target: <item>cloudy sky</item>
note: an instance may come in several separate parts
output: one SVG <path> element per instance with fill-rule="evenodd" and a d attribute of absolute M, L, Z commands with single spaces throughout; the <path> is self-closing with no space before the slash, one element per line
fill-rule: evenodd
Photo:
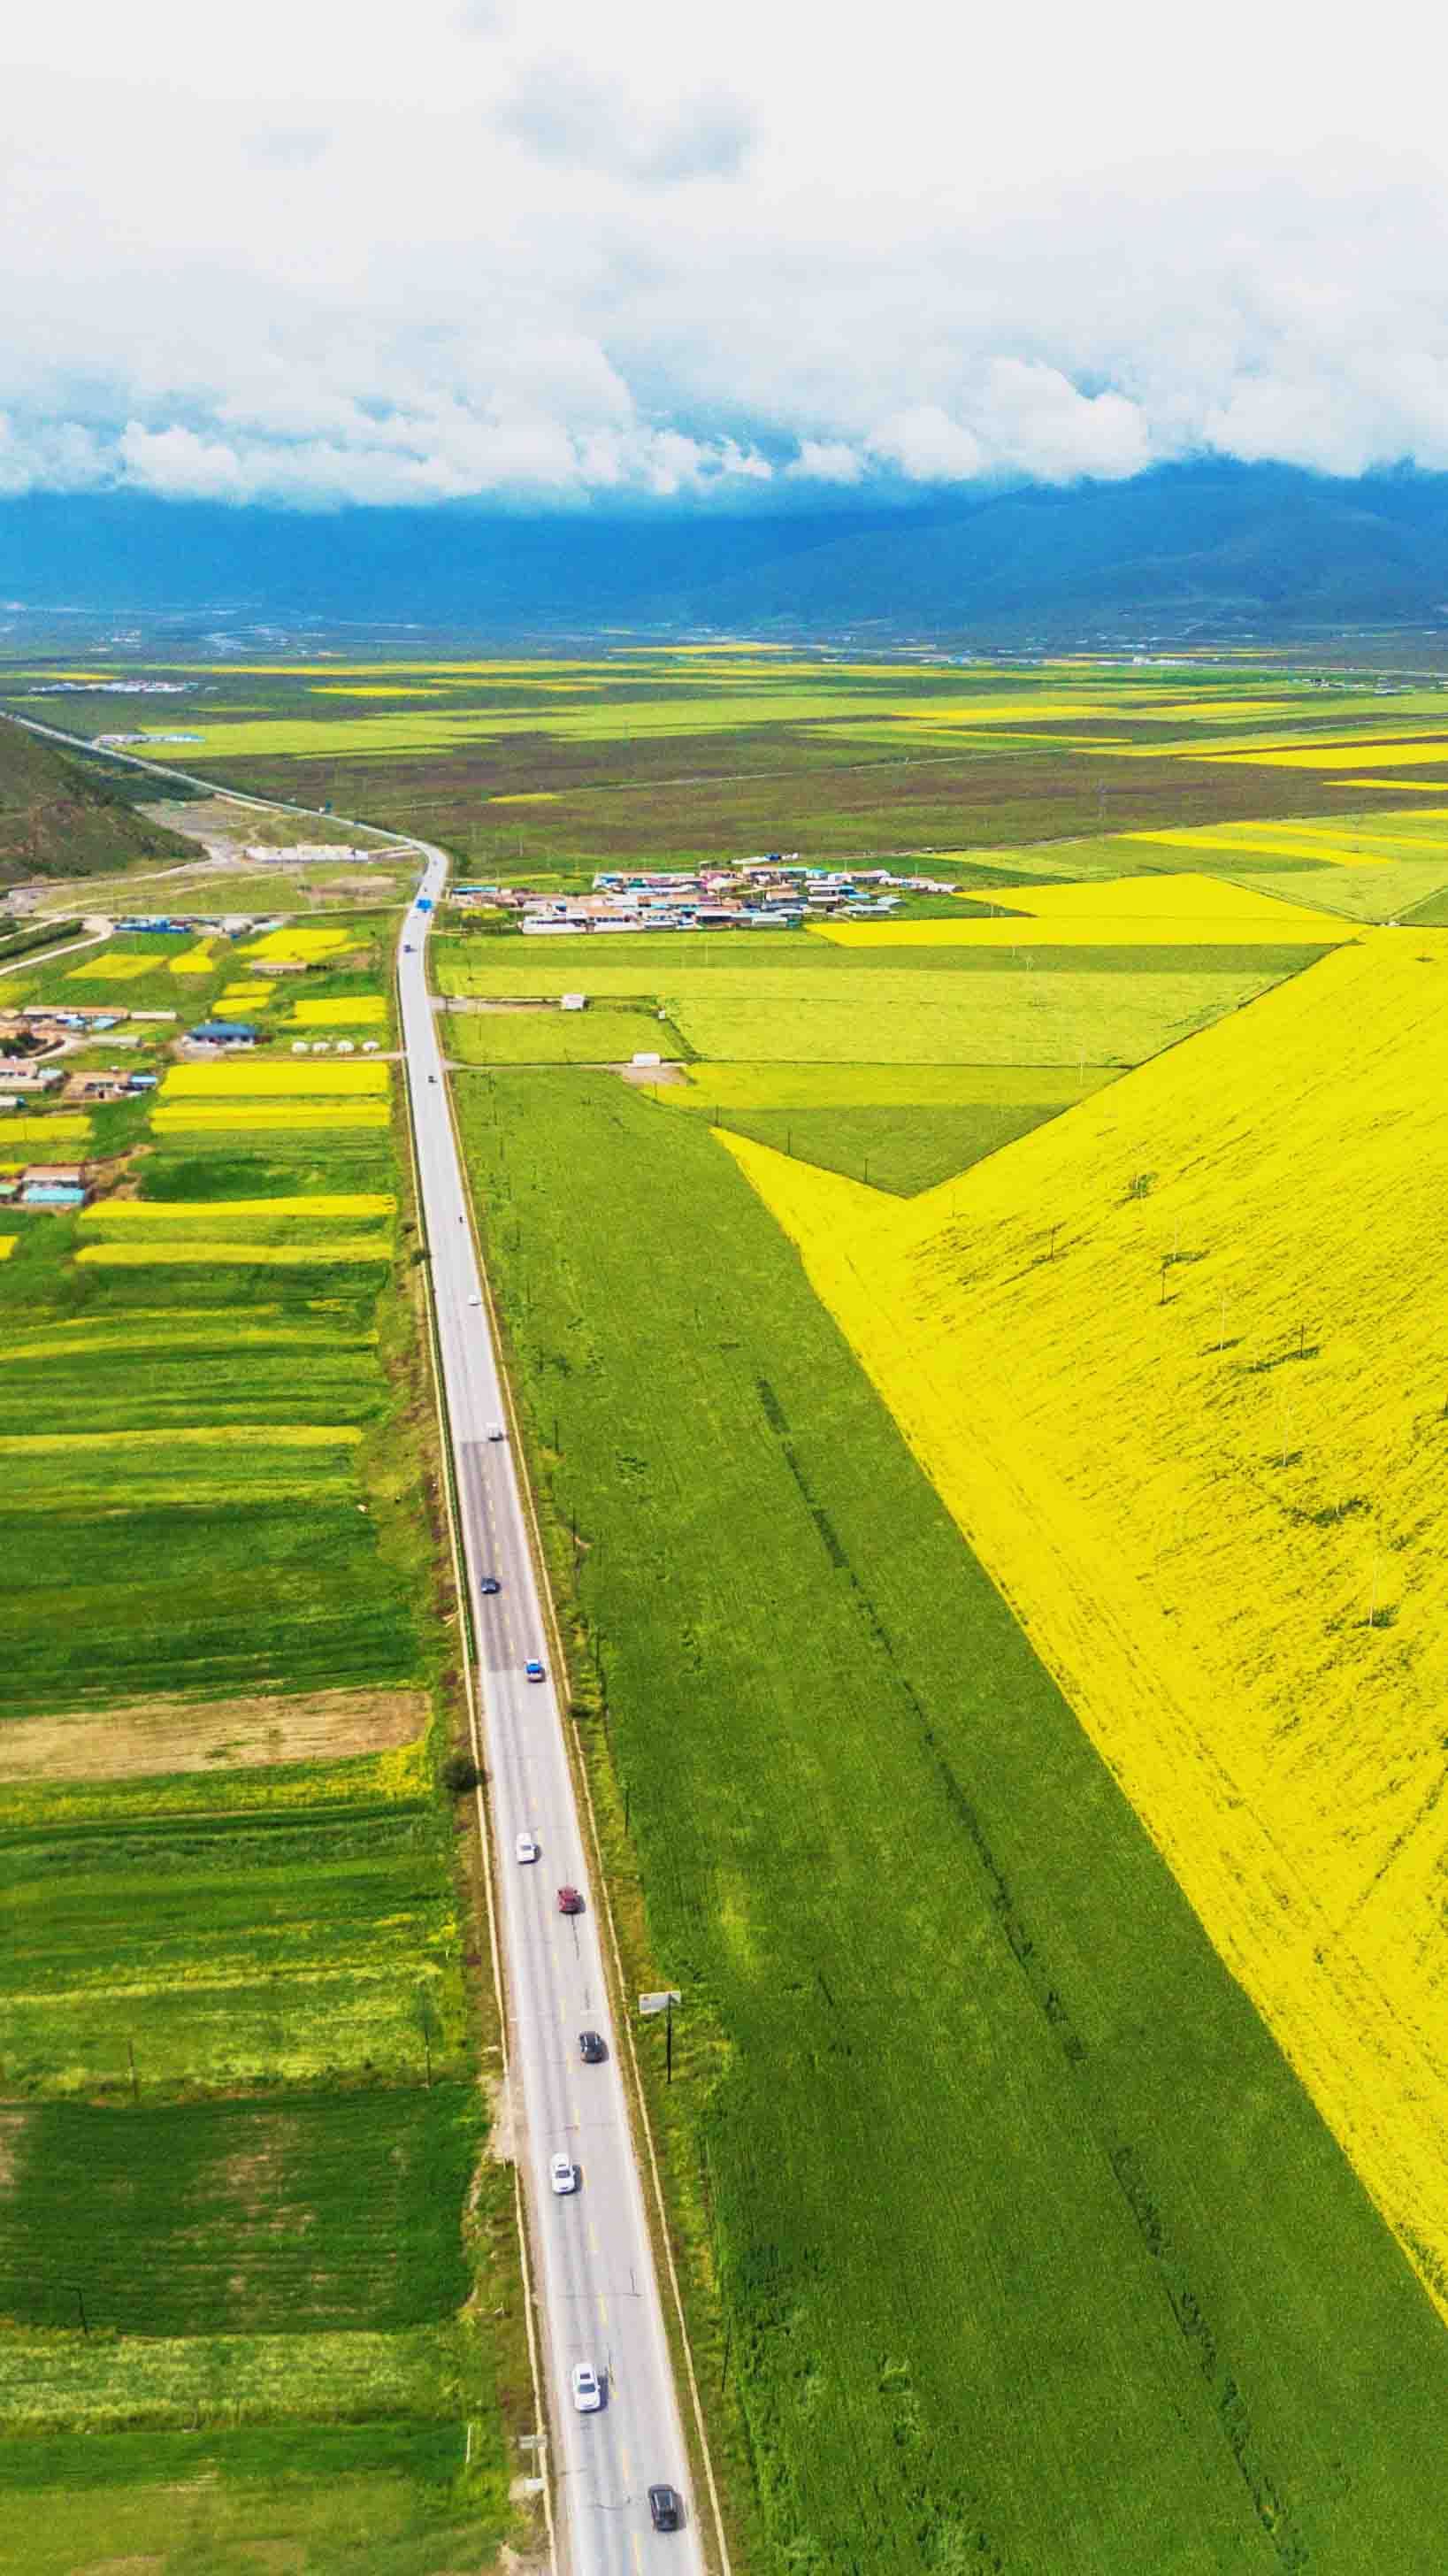
<path fill-rule="evenodd" d="M 1406 52 L 1333 0 L 1227 0 L 1193 15 L 1147 0 L 974 11 L 914 0 L 869 9 L 745 0 L 713 13 L 643 0 L 248 0 L 240 11 L 198 10 L 192 0 L 75 0 L 0 34 L 0 491 L 103 489 L 320 507 L 485 497 L 530 507 L 626 501 L 801 506 L 1019 479 L 1116 478 L 1202 452 L 1354 473 L 1405 459 L 1448 470 L 1448 131 L 1441 116 L 1443 38 Z"/>

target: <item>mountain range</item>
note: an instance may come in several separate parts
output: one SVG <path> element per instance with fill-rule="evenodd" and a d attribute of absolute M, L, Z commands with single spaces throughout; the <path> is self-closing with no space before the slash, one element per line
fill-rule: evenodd
<path fill-rule="evenodd" d="M 363 627 L 414 631 L 416 639 L 723 632 L 785 636 L 957 640 L 964 646 L 1133 636 L 1275 636 L 1367 625 L 1438 627 L 1448 618 L 1448 477 L 1402 472 L 1342 482 L 1275 466 L 1199 464 L 1166 468 L 1131 480 L 799 513 L 765 505 L 746 515 L 710 509 L 520 515 L 456 504 L 421 510 L 353 509 L 329 515 L 155 500 L 127 494 L 32 495 L 0 501 L 0 618 L 9 650 L 26 649 L 41 631 L 79 634 L 93 620 L 139 621 L 149 634 Z"/>

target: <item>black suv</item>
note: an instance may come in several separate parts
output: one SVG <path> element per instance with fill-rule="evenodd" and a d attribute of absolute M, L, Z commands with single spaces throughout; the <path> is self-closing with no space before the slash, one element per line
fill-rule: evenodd
<path fill-rule="evenodd" d="M 596 2031 L 586 2030 L 579 2035 L 580 2056 L 585 2064 L 602 2062 L 607 2056 L 606 2045 L 601 2035 Z"/>
<path fill-rule="evenodd" d="M 648 2499 L 653 2527 L 659 2531 L 676 2531 L 682 2526 L 682 2502 L 676 2491 L 669 2484 L 661 2483 L 649 2486 Z"/>

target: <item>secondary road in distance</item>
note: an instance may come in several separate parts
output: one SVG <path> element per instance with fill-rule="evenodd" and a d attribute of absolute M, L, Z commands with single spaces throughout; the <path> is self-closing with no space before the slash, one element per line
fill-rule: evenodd
<path fill-rule="evenodd" d="M 575 2576 L 633 2576 L 654 2568 L 704 2576 L 697 2515 L 685 2488 L 686 2453 L 602 1960 L 600 1931 L 563 1731 L 564 1723 L 535 1570 L 499 1364 L 492 1340 L 426 973 L 431 910 L 406 914 L 398 956 L 399 1001 L 470 1600 L 478 1649 L 511 2033 L 512 2114 L 527 2185 L 553 2411 L 560 2442 L 555 2498 L 561 2548 Z M 662 2481 L 684 2496 L 684 2528 L 671 2535 L 653 2531 L 646 2489 Z M 605 2384 L 602 2411 L 581 2416 L 572 2406 L 571 2371 L 591 2363 Z M 420 843 L 426 863 L 420 898 L 435 903 L 446 881 L 446 855 Z M 579 2187 L 562 2198 L 551 2191 L 549 2163 L 560 2152 L 575 2164 Z M 598 2065 L 580 2061 L 579 2034 L 599 2032 L 609 2053 Z M 582 1914 L 560 1915 L 556 1892 L 567 1884 L 584 1895 Z M 517 1835 L 535 1834 L 541 1857 L 528 1865 L 514 1860 Z M 523 1668 L 530 1657 L 544 1664 L 545 1679 L 530 1683 Z M 480 1592 L 485 1577 L 501 1585 L 495 1596 Z"/>

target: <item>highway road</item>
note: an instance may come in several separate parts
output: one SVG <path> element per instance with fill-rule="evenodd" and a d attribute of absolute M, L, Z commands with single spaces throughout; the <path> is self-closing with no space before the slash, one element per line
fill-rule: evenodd
<path fill-rule="evenodd" d="M 523 1492 L 459 1159 L 426 972 L 431 912 L 407 912 L 398 951 L 399 1004 L 468 1588 L 477 1647 L 507 2009 L 513 2141 L 524 2177 L 554 2439 L 553 2494 L 560 2576 L 704 2576 L 699 2516 L 687 2482 L 687 2457 L 602 1958 L 600 1926 L 564 1738 L 564 1721 L 529 1539 Z M 670 2484 L 683 2500 L 683 2527 L 675 2533 L 654 2532 L 646 2492 L 652 2483 Z M 604 2385 L 603 2408 L 585 2415 L 574 2410 L 570 2377 L 576 2363 L 590 2364 Z M 435 903 L 446 881 L 446 854 L 399 833 L 425 864 L 419 895 Z M 574 2163 L 577 2189 L 556 2197 L 548 2168 L 560 2152 Z M 77 752 L 89 746 L 35 719 L 10 719 Z M 585 2029 L 602 2035 L 604 2060 L 585 2065 L 577 2043 Z M 195 785 L 262 808 L 282 801 L 238 796 L 190 772 L 174 771 Z M 582 1914 L 561 1916 L 556 1891 L 565 1884 L 583 1893 Z M 541 1856 L 526 1866 L 513 1857 L 520 1832 L 535 1835 Z M 159 793 L 170 765 L 108 752 L 156 775 Z M 528 1658 L 545 1665 L 541 1683 L 526 1679 Z"/>
<path fill-rule="evenodd" d="M 491 1436 L 510 1421 L 489 1325 L 426 973 L 427 914 L 407 914 L 399 957 L 400 1009 L 466 1563 L 479 1655 L 490 1812 L 496 1839 L 516 2146 L 524 2167 L 558 2453 L 554 2497 L 562 2561 L 574 2576 L 636 2576 L 655 2567 L 700 2576 L 704 2567 L 660 2298 L 603 1967 L 600 1930 L 566 1750 L 559 1693 L 567 1677 L 554 1675 L 511 1438 Z M 646 2488 L 666 2481 L 684 2497 L 685 2527 L 671 2535 L 653 2531 Z M 591 2363 L 605 2383 L 603 2410 L 583 2416 L 571 2404 L 571 2370 Z M 561 2198 L 550 2189 L 549 2160 L 561 2151 L 574 2162 L 579 2187 Z M 445 881 L 446 857 L 422 845 L 426 866 L 421 895 L 436 900 Z M 601 2033 L 608 2053 L 599 2065 L 580 2060 L 581 2031 Z M 583 1914 L 560 1916 L 556 1891 L 569 1884 L 584 1893 Z M 534 1833 L 542 1856 L 526 1866 L 513 1858 L 518 1833 Z M 546 1680 L 530 1683 L 523 1668 L 530 1657 L 545 1664 Z M 478 1587 L 490 1575 L 502 1588 L 488 1597 Z"/>

